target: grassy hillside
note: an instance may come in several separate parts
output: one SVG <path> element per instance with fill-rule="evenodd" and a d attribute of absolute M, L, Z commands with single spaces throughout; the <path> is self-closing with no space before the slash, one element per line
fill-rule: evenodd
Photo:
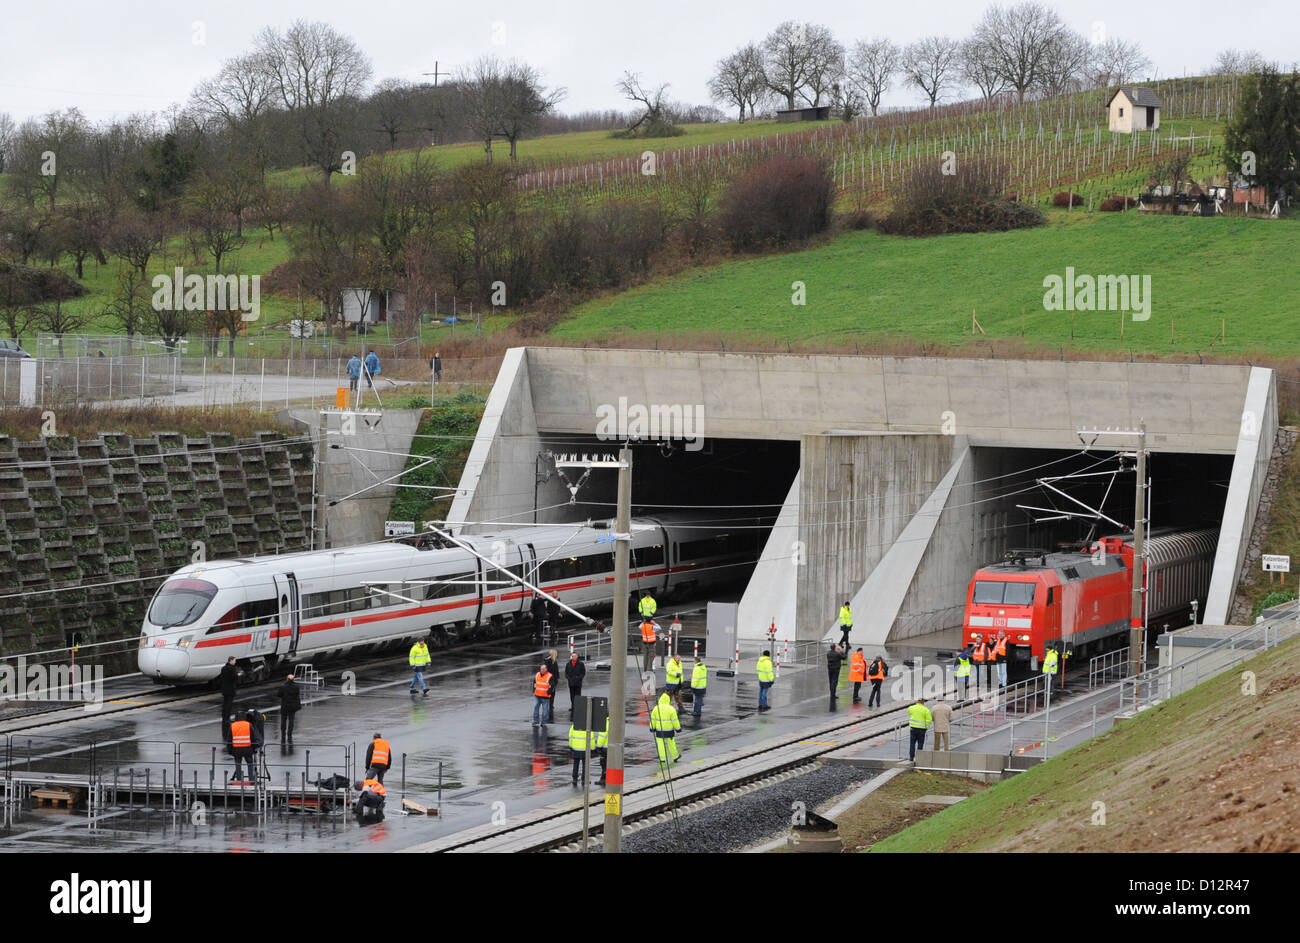
<path fill-rule="evenodd" d="M 874 846 L 871 851 L 921 852 L 1094 851 L 1187 852 L 1300 851 L 1300 676 L 1294 665 L 1300 653 L 1300 639 L 1295 639 L 1139 716 L 1092 741 L 980 793 Z M 1254 693 L 1243 693 L 1242 672 L 1254 672 Z M 1104 825 L 1096 816 L 1104 810 Z"/>
<path fill-rule="evenodd" d="M 1300 352 L 1300 337 L 1293 329 L 1294 313 L 1300 306 L 1293 261 L 1300 256 L 1300 220 L 1211 219 L 1083 212 L 1052 211 L 1049 226 L 1015 232 L 906 239 L 869 231 L 843 235 L 823 246 L 795 253 L 733 262 L 697 270 L 580 306 L 554 333 L 565 342 L 635 335 L 681 345 L 693 336 L 740 335 L 791 343 L 811 341 L 852 343 L 885 337 L 956 344 L 971 341 L 972 310 L 989 338 L 1020 337 L 1023 323 L 1026 342 L 1079 349 L 1127 349 L 1154 353 L 1267 351 L 1277 355 Z M 1117 313 L 1051 311 L 1044 310 L 1044 276 L 1065 274 L 1066 265 L 1078 273 L 1151 275 L 1151 317 L 1144 322 L 1125 321 L 1123 341 Z M 806 305 L 791 304 L 793 282 L 806 284 Z M 1226 318 L 1226 344 L 1213 342 Z"/>

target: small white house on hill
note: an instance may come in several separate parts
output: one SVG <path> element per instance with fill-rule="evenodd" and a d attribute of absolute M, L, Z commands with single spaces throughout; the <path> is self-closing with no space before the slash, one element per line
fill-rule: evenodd
<path fill-rule="evenodd" d="M 1160 110 L 1162 106 L 1161 100 L 1151 88 L 1140 86 L 1121 86 L 1113 94 L 1107 103 L 1109 117 L 1108 124 L 1110 132 L 1123 133 L 1145 130 L 1154 131 L 1160 127 Z"/>

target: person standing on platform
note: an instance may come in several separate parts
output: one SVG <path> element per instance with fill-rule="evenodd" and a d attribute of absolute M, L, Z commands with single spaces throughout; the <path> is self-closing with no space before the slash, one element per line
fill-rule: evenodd
<path fill-rule="evenodd" d="M 365 759 L 366 770 L 373 770 L 375 779 L 382 783 L 385 775 L 391 765 L 392 759 L 392 746 L 378 731 L 372 738 L 372 742 L 368 747 Z"/>
<path fill-rule="evenodd" d="M 553 636 L 558 636 L 561 614 L 561 610 L 558 602 L 554 599 L 546 600 L 546 619 L 549 629 Z"/>
<path fill-rule="evenodd" d="M 533 679 L 534 708 L 532 726 L 539 727 L 539 715 L 541 725 L 549 724 L 550 718 L 549 710 L 550 702 L 549 698 L 552 676 L 544 662 Z"/>
<path fill-rule="evenodd" d="M 557 650 L 548 650 L 547 657 L 545 663 L 548 670 L 551 676 L 548 699 L 548 716 L 554 718 L 554 701 L 558 688 L 559 677 L 558 654 Z"/>
<path fill-rule="evenodd" d="M 671 696 L 677 709 L 681 709 L 681 687 L 684 675 L 684 671 L 681 661 L 680 656 L 674 653 L 667 663 L 666 670 L 666 693 Z"/>
<path fill-rule="evenodd" d="M 593 751 L 593 755 L 598 755 L 601 763 L 601 775 L 596 784 L 600 786 L 606 785 L 608 733 L 609 733 L 609 719 L 607 714 L 605 721 L 604 729 L 597 734 L 596 747 Z"/>
<path fill-rule="evenodd" d="M 775 680 L 775 673 L 769 650 L 763 650 L 756 667 L 759 684 L 758 711 L 762 712 L 771 709 L 768 702 L 769 692 Z"/>
<path fill-rule="evenodd" d="M 1007 639 L 1005 630 L 1000 630 L 994 648 L 994 655 L 993 662 L 996 666 L 999 687 L 1005 688 L 1007 684 Z"/>
<path fill-rule="evenodd" d="M 983 687 L 987 685 L 987 677 L 984 667 L 989 652 L 982 639 L 976 639 L 973 643 L 973 654 L 974 670 L 977 688 L 977 693 Z"/>
<path fill-rule="evenodd" d="M 844 652 L 847 652 L 849 648 L 849 638 L 853 623 L 853 618 L 849 602 L 845 600 L 839 612 L 839 621 L 842 637 L 839 644 Z"/>
<path fill-rule="evenodd" d="M 533 621 L 533 640 L 537 642 L 543 641 L 545 637 L 547 608 L 546 601 L 543 597 L 535 595 L 531 603 L 530 609 Z"/>
<path fill-rule="evenodd" d="M 235 768 L 231 784 L 254 785 L 257 775 L 257 749 L 261 746 L 253 721 L 254 716 L 252 711 L 248 711 L 245 716 L 236 720 L 230 725 Z M 248 780 L 244 779 L 241 772 L 241 764 L 244 760 L 248 763 Z"/>
<path fill-rule="evenodd" d="M 652 620 L 657 612 L 657 603 L 649 591 L 643 591 L 641 598 L 638 603 L 638 612 L 643 621 Z"/>
<path fill-rule="evenodd" d="M 951 706 L 945 698 L 937 702 L 932 710 L 935 750 L 950 751 L 949 734 L 953 711 Z"/>
<path fill-rule="evenodd" d="M 587 772 L 585 766 L 586 752 L 590 743 L 594 755 L 596 747 L 596 737 L 592 731 L 577 729 L 575 723 L 570 726 L 568 734 L 568 742 L 571 750 L 572 762 L 572 783 L 575 787 L 579 785 L 579 778 Z"/>
<path fill-rule="evenodd" d="M 644 618 L 640 625 L 640 632 L 643 654 L 643 672 L 648 673 L 652 671 L 657 639 L 657 626 L 650 618 Z"/>
<path fill-rule="evenodd" d="M 236 661 L 235 657 L 229 657 L 220 672 L 220 687 L 222 696 L 221 717 L 221 723 L 222 737 L 229 751 L 232 741 L 230 728 L 238 679 L 241 673 L 236 667 Z"/>
<path fill-rule="evenodd" d="M 860 689 L 867 676 L 867 665 L 862 648 L 858 648 L 852 655 L 850 665 L 850 679 L 853 683 L 852 703 L 860 703 Z"/>
<path fill-rule="evenodd" d="M 881 705 L 881 685 L 888 673 L 888 667 L 882 655 L 877 655 L 870 664 L 868 670 L 868 680 L 873 684 L 868 700 L 868 709 L 874 704 L 878 709 Z"/>
<path fill-rule="evenodd" d="M 833 700 L 837 699 L 837 691 L 839 678 L 844 660 L 844 651 L 837 645 L 833 643 L 827 653 L 827 667 L 830 690 L 830 698 Z"/>
<path fill-rule="evenodd" d="M 426 643 L 423 638 L 418 638 L 410 650 L 408 657 L 408 663 L 413 672 L 413 678 L 409 687 L 410 694 L 414 697 L 418 686 L 423 697 L 428 698 L 428 687 L 423 676 L 424 670 L 431 662 L 431 657 Z"/>
<path fill-rule="evenodd" d="M 915 761 L 915 753 L 918 748 L 924 751 L 925 732 L 932 726 L 933 716 L 930 710 L 925 704 L 924 698 L 918 698 L 915 703 L 908 707 L 910 739 L 909 752 L 909 760 Z"/>
<path fill-rule="evenodd" d="M 665 767 L 679 759 L 680 755 L 675 740 L 675 733 L 682 728 L 677 713 L 673 707 L 669 695 L 665 692 L 660 698 L 658 703 L 651 711 L 649 725 L 655 736 L 658 759 L 661 767 Z"/>
<path fill-rule="evenodd" d="M 963 685 L 963 698 L 969 698 L 969 685 L 972 666 L 972 649 L 970 645 L 956 654 L 957 668 L 954 674 L 954 685 L 959 678 Z"/>
<path fill-rule="evenodd" d="M 285 682 L 279 687 L 281 739 L 282 746 L 292 748 L 295 717 L 297 712 L 301 709 L 301 702 L 300 693 L 293 674 L 288 674 Z"/>
<path fill-rule="evenodd" d="M 691 685 L 693 697 L 693 716 L 697 718 L 701 717 L 702 709 L 707 687 L 708 672 L 703 660 L 697 657 L 694 661 L 691 679 Z"/>
<path fill-rule="evenodd" d="M 571 703 L 571 714 L 574 710 L 576 699 L 580 695 L 586 672 L 586 664 L 574 651 L 565 667 L 565 675 L 569 690 Z"/>

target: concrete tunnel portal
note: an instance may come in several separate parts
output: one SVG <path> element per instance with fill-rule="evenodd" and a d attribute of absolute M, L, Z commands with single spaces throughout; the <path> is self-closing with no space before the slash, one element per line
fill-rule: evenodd
<path fill-rule="evenodd" d="M 1079 430 L 1147 426 L 1153 528 L 1218 527 L 1221 539 L 1204 621 L 1225 623 L 1258 501 L 1277 423 L 1273 376 L 1263 368 L 1156 364 L 1098 364 L 519 348 L 507 353 L 448 518 L 468 533 L 499 527 L 505 521 L 565 522 L 614 516 L 616 474 L 591 474 L 573 504 L 547 453 L 611 453 L 621 444 L 596 434 L 596 415 L 617 396 L 634 403 L 697 404 L 706 420 L 698 449 L 678 440 L 634 442 L 633 513 L 651 515 L 689 507 L 712 508 L 728 518 L 776 515 L 760 560 L 738 597 L 740 637 L 759 639 L 770 622 L 795 627 L 790 638 L 817 639 L 829 634 L 841 597 L 852 599 L 857 617 L 855 644 L 896 642 L 960 624 L 967 586 L 975 570 L 1014 548 L 1052 549 L 1087 538 L 1093 522 L 1018 508 L 1083 510 L 1037 484 L 1041 477 L 1065 477 L 1055 485 L 1124 526 L 1098 522 L 1092 536 L 1124 532 L 1134 519 L 1134 463 L 1117 458 L 1134 440 L 1102 436 L 1085 449 Z"/>

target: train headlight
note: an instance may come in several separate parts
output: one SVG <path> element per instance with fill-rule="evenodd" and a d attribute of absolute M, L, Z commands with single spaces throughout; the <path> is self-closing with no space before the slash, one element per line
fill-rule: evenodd
<path fill-rule="evenodd" d="M 1030 635 L 1023 634 L 1019 636 L 1019 640 L 1027 642 L 1031 639 Z"/>
<path fill-rule="evenodd" d="M 193 635 L 188 635 L 180 639 L 177 644 L 180 649 L 188 648 L 192 642 L 194 637 Z"/>
<path fill-rule="evenodd" d="M 139 640 L 139 647 L 142 648 L 148 647 L 149 637 L 146 633 L 142 633 Z"/>

